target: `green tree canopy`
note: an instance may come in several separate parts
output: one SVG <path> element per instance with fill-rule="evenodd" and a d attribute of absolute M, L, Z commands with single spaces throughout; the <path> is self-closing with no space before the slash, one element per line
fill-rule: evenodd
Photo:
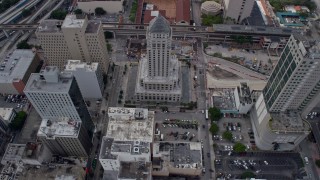
<path fill-rule="evenodd" d="M 73 12 L 78 15 L 83 13 L 84 12 L 80 9 L 77 9 Z"/>
<path fill-rule="evenodd" d="M 228 131 L 225 131 L 222 136 L 224 139 L 231 141 L 233 137 L 232 133 Z"/>
<path fill-rule="evenodd" d="M 241 176 L 242 179 L 251 178 L 255 178 L 255 174 L 254 173 L 250 171 L 245 171 L 247 172 L 242 173 Z"/>
<path fill-rule="evenodd" d="M 18 130 L 22 129 L 22 128 L 24 124 L 24 122 L 27 116 L 26 112 L 22 111 L 21 111 L 17 113 L 14 119 L 9 125 L 10 128 L 14 130 Z"/>
<path fill-rule="evenodd" d="M 105 35 L 105 39 L 109 39 L 113 38 L 113 33 L 109 31 L 105 31 L 104 34 Z"/>
<path fill-rule="evenodd" d="M 216 123 L 212 123 L 210 128 L 209 131 L 214 135 L 218 133 L 219 132 L 219 128 L 217 124 Z"/>
<path fill-rule="evenodd" d="M 219 109 L 215 107 L 210 107 L 212 108 L 209 108 L 208 112 L 211 120 L 213 121 L 217 121 L 222 117 L 220 109 Z"/>
<path fill-rule="evenodd" d="M 201 17 L 202 17 L 202 24 L 205 26 L 212 26 L 214 24 L 222 24 L 223 22 L 223 17 L 220 15 L 215 16 L 203 14 Z"/>
<path fill-rule="evenodd" d="M 233 146 L 234 151 L 238 153 L 245 152 L 246 148 L 247 147 L 243 144 L 238 142 L 236 144 L 235 142 L 234 148 Z"/>
<path fill-rule="evenodd" d="M 23 17 L 26 17 L 32 14 L 31 10 L 29 9 L 23 9 L 21 14 L 22 14 Z"/>
<path fill-rule="evenodd" d="M 98 15 L 102 15 L 106 14 L 106 12 L 102 7 L 98 7 L 95 9 L 95 13 Z"/>
<path fill-rule="evenodd" d="M 53 19 L 64 20 L 67 14 L 67 11 L 62 10 L 58 9 L 53 11 L 52 10 L 51 17 Z"/>
<path fill-rule="evenodd" d="M 17 44 L 17 49 L 31 49 L 32 47 L 28 44 L 26 40 L 24 40 L 22 41 Z"/>

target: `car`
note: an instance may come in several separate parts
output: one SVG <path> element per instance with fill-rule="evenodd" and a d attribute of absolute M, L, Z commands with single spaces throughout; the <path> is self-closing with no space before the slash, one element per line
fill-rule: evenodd
<path fill-rule="evenodd" d="M 232 130 L 231 126 L 228 126 L 228 130 L 231 131 L 232 131 Z"/>
<path fill-rule="evenodd" d="M 238 131 L 241 131 L 241 127 L 238 127 Z"/>
<path fill-rule="evenodd" d="M 205 125 L 202 125 L 203 130 L 205 127 Z"/>
<path fill-rule="evenodd" d="M 232 155 L 232 151 L 229 151 L 228 156 L 231 156 Z"/>
<path fill-rule="evenodd" d="M 266 161 L 263 162 L 265 163 L 263 164 L 268 165 L 268 162 Z"/>

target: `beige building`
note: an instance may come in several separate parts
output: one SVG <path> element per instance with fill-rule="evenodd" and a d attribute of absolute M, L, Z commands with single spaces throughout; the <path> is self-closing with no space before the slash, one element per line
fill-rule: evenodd
<path fill-rule="evenodd" d="M 147 29 L 146 40 L 147 38 L 147 54 L 142 56 L 141 60 L 139 64 L 138 76 L 135 91 L 135 97 L 137 101 L 141 101 L 174 102 L 180 101 L 181 95 L 181 83 L 180 81 L 181 75 L 180 71 L 181 65 L 177 58 L 171 53 L 172 35 L 172 30 L 167 20 L 163 16 L 159 15 L 159 16 L 154 18 L 150 23 Z"/>
<path fill-rule="evenodd" d="M 252 11 L 255 0 L 222 0 L 222 5 L 224 13 L 224 19 L 230 20 L 235 23 L 238 24 L 240 24 L 245 18 L 249 17 Z"/>
<path fill-rule="evenodd" d="M 45 53 L 46 58 L 49 65 L 58 66 L 61 71 L 65 66 L 68 59 L 75 59 L 80 60 L 83 62 L 97 62 L 101 65 L 103 70 L 106 71 L 109 64 L 109 59 L 108 57 L 105 39 L 101 23 L 100 21 L 89 21 L 86 17 L 83 19 L 77 19 L 76 15 L 67 15 L 64 21 L 52 20 L 48 20 L 42 21 L 36 31 L 36 35 Z"/>
<path fill-rule="evenodd" d="M 96 8 L 99 7 L 103 8 L 107 13 L 118 13 L 123 10 L 123 1 L 125 0 L 78 0 L 78 8 L 82 10 L 83 12 L 88 13 L 94 13 Z"/>

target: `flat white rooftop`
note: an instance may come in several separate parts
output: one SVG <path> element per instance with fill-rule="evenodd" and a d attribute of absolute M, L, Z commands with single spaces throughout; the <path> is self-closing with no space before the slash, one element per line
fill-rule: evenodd
<path fill-rule="evenodd" d="M 8 145 L 4 155 L 3 156 L 2 161 L 1 159 L 1 164 L 6 164 L 6 162 L 17 162 L 21 160 L 23 154 L 26 147 L 26 145 L 24 144 L 15 144 L 12 143 L 8 144 Z"/>
<path fill-rule="evenodd" d="M 40 126 L 38 133 L 38 136 L 47 136 L 45 137 L 50 138 L 54 139 L 56 137 L 77 137 L 79 133 L 81 125 L 81 122 L 70 119 L 66 117 L 60 117 L 62 118 L 54 119 L 43 119 Z"/>
<path fill-rule="evenodd" d="M 0 108 L 0 116 L 3 120 L 8 121 L 12 113 L 13 109 L 14 108 Z"/>
<path fill-rule="evenodd" d="M 109 107 L 108 111 L 109 121 L 106 137 L 110 138 L 114 138 L 115 141 L 127 141 L 138 140 L 146 142 L 152 142 L 153 138 L 154 112 L 146 109 L 134 108 L 127 108 Z"/>
<path fill-rule="evenodd" d="M 86 71 L 96 71 L 98 67 L 98 63 L 91 63 L 81 62 L 81 60 L 68 60 L 67 64 L 65 68 L 66 71 L 76 71 L 78 69 L 84 69 Z"/>
<path fill-rule="evenodd" d="M 62 27 L 65 28 L 78 28 L 83 27 L 83 26 L 85 23 L 85 19 L 77 19 L 76 15 L 67 15 L 63 22 Z"/>
<path fill-rule="evenodd" d="M 1 63 L 0 72 L 0 83 L 9 83 L 15 80 L 19 80 L 23 78 L 36 54 L 31 50 L 25 50 L 19 49 L 14 51 L 11 55 L 6 57 Z"/>

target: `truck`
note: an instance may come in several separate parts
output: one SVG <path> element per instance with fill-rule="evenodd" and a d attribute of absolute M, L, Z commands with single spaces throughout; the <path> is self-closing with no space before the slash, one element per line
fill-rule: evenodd
<path fill-rule="evenodd" d="M 164 137 L 164 135 L 162 133 L 160 136 L 160 141 L 163 141 Z"/>
<path fill-rule="evenodd" d="M 205 110 L 205 117 L 207 121 L 208 119 L 208 110 Z"/>

